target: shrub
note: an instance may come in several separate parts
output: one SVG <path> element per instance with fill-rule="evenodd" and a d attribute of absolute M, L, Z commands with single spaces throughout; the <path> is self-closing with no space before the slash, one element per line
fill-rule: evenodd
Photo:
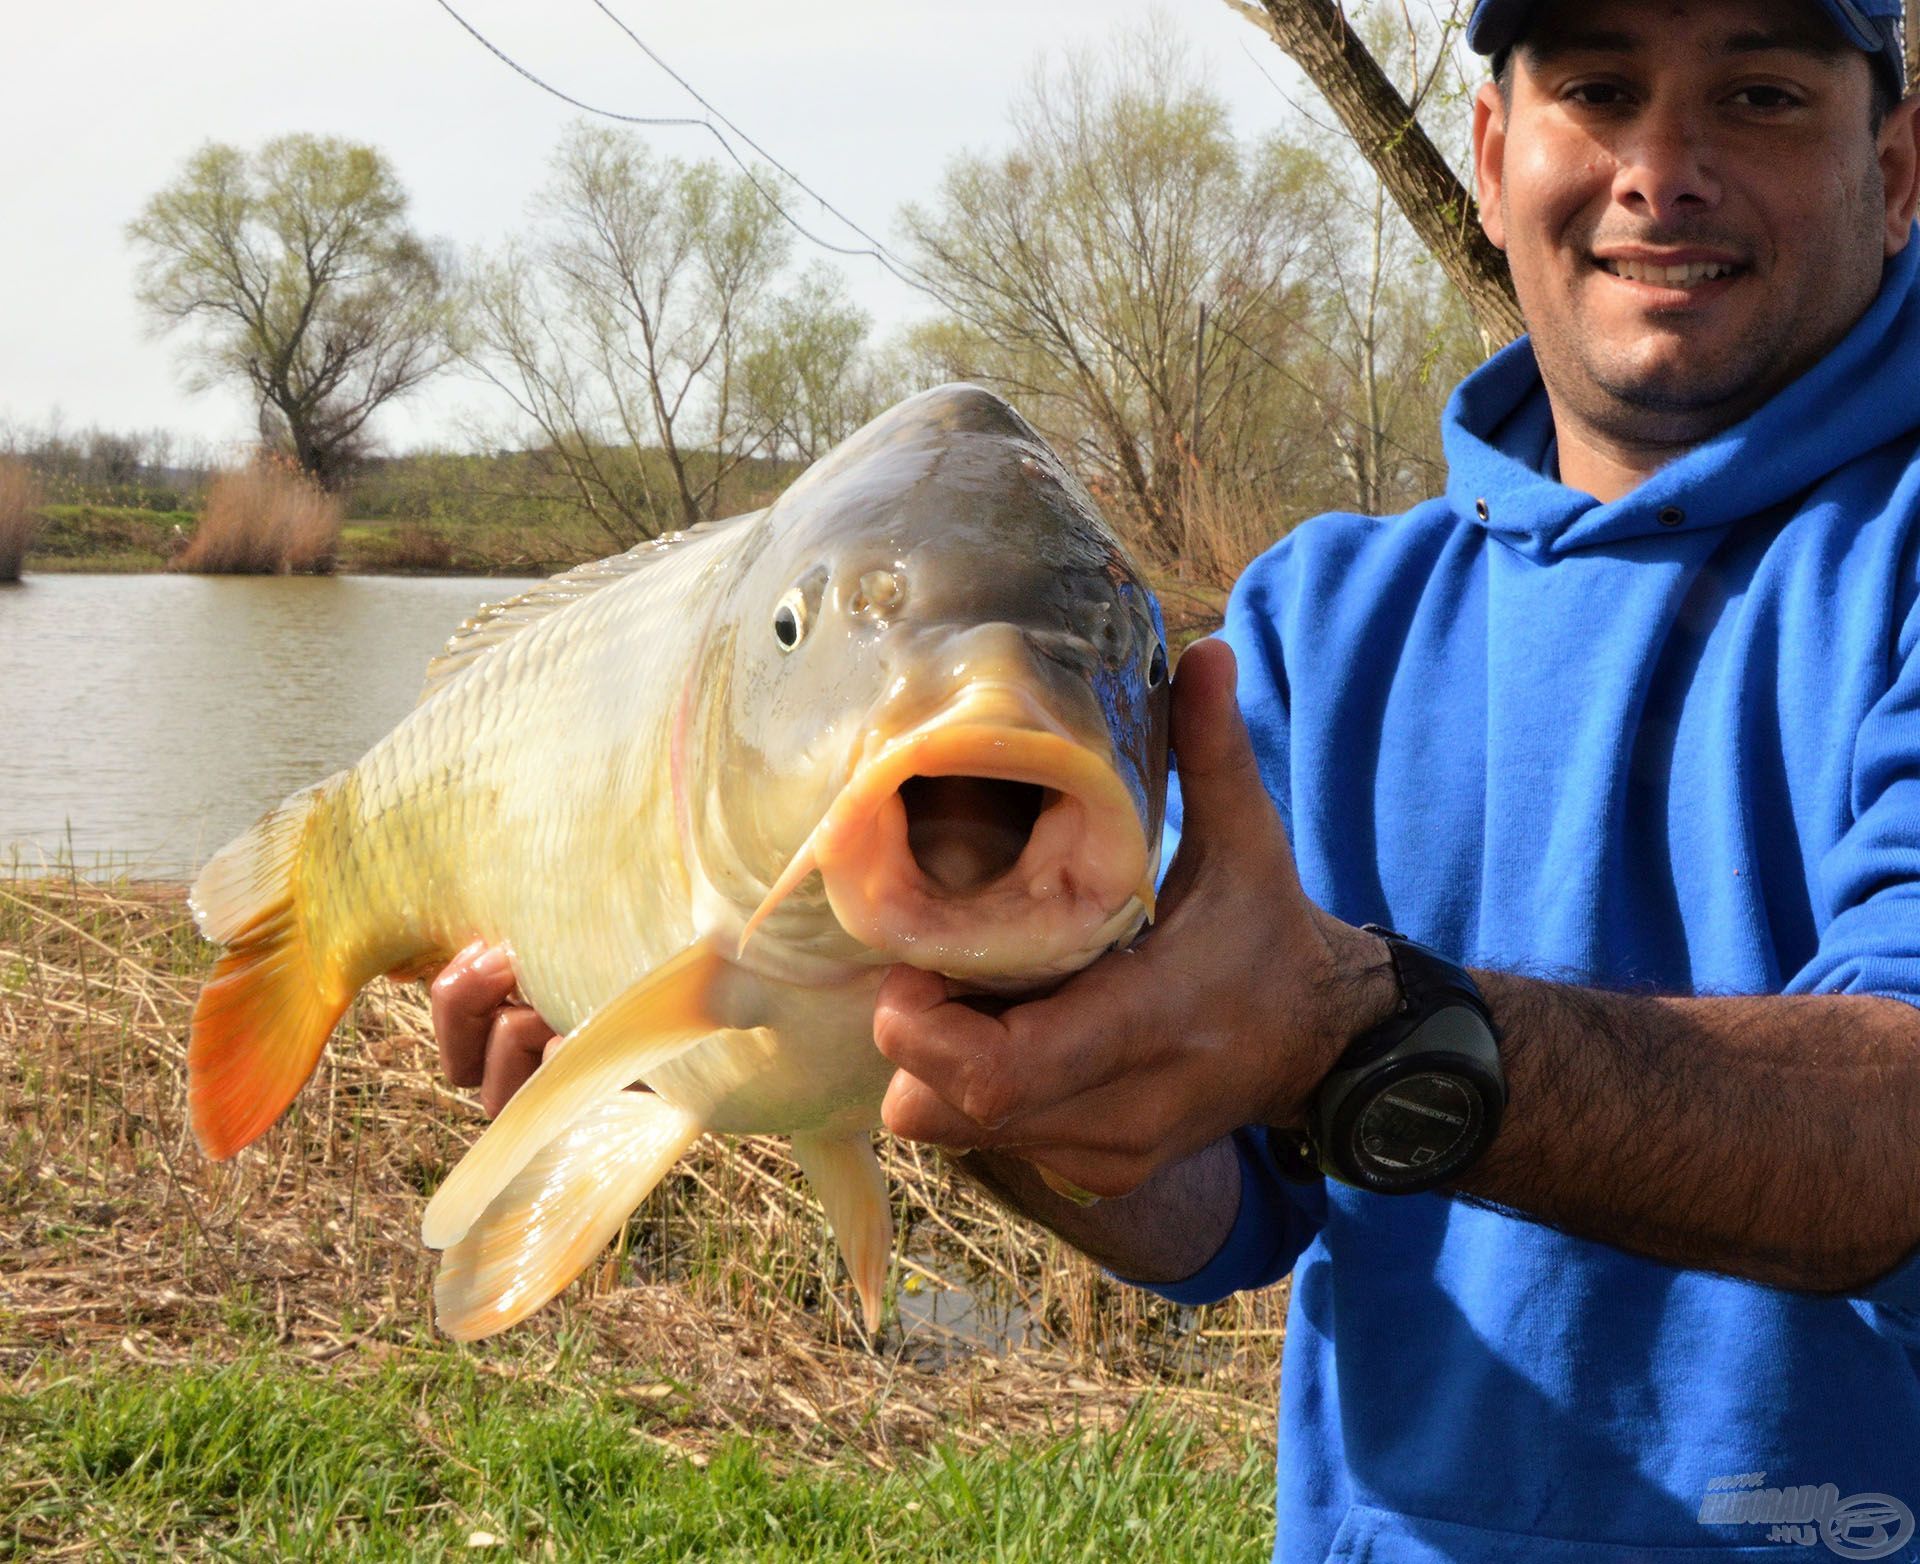
<path fill-rule="evenodd" d="M 280 574 L 295 572 L 326 573 L 335 567 L 343 515 L 342 504 L 285 458 L 262 452 L 248 467 L 218 475 L 211 484 L 193 537 L 174 563 L 177 569 L 205 573 Z"/>
<path fill-rule="evenodd" d="M 19 580 L 23 564 L 41 524 L 39 509 L 42 499 L 39 484 L 25 464 L 12 458 L 0 457 L 0 581 Z"/>

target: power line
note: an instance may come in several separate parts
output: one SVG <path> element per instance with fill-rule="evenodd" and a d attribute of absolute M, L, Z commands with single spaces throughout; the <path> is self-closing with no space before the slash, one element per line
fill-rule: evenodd
<path fill-rule="evenodd" d="M 894 255 L 883 242 L 848 217 L 700 94 L 688 80 L 675 70 L 602 0 L 591 0 L 592 4 L 606 16 L 652 61 L 704 109 L 800 190 L 813 198 L 821 207 L 871 246 L 869 252 L 845 251 L 841 253 L 870 253 L 903 281 L 932 294 L 932 289 L 895 269 L 895 265 L 918 271 Z"/>
<path fill-rule="evenodd" d="M 937 292 L 917 277 L 908 275 L 880 243 L 832 206 L 717 111 L 603 4 L 599 6 L 638 46 L 704 107 L 791 181 L 868 242 L 868 247 L 842 247 L 814 233 L 789 213 L 711 118 L 632 115 L 587 103 L 546 81 L 495 44 L 446 0 L 435 0 L 469 35 L 520 76 L 543 91 L 584 112 L 623 123 L 643 126 L 700 128 L 708 132 L 766 202 L 796 233 L 820 248 L 848 257 L 871 257 L 899 281 L 937 298 Z"/>

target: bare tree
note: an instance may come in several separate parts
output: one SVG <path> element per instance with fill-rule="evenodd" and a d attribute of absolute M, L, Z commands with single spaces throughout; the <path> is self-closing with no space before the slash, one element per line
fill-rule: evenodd
<path fill-rule="evenodd" d="M 1235 140 L 1225 108 L 1169 32 L 1158 26 L 1142 37 L 1124 38 L 1106 58 L 1075 57 L 1055 76 L 1037 73 L 1013 111 L 1014 149 L 1000 158 L 962 157 L 948 168 L 935 209 L 907 208 L 902 219 L 918 265 L 952 318 L 924 327 L 915 346 L 925 359 L 999 385 L 1083 459 L 1154 530 L 1176 537 L 1196 422 L 1219 442 L 1249 404 L 1273 393 L 1271 372 L 1286 357 L 1284 322 L 1305 279 L 1295 273 L 1310 230 L 1302 215 L 1320 189 L 1316 157 L 1274 138 L 1250 147 Z M 1198 332 L 1201 304 L 1208 306 L 1211 330 Z"/>
<path fill-rule="evenodd" d="M 1524 330 L 1505 261 L 1479 228 L 1476 203 L 1420 123 L 1416 110 L 1393 84 L 1344 10 L 1330 0 L 1225 0 L 1228 5 L 1271 37 L 1302 69 L 1333 110 L 1402 213 L 1465 300 L 1489 349 L 1510 341 Z"/>
<path fill-rule="evenodd" d="M 291 135 L 270 141 L 253 154 L 212 143 L 193 155 L 177 180 L 153 197 L 126 231 L 140 253 L 137 296 L 160 331 L 197 327 L 195 388 L 227 380 L 244 381 L 258 401 L 264 434 L 286 447 L 304 470 L 333 487 L 367 445 L 367 422 L 380 407 L 410 391 L 445 363 L 445 273 L 433 250 L 406 225 L 407 197 L 387 161 L 373 148 L 330 137 Z"/>
<path fill-rule="evenodd" d="M 791 244 L 777 212 L 762 192 L 766 177 L 725 174 L 718 166 L 658 159 L 628 132 L 581 125 L 563 142 L 538 210 L 537 234 L 473 271 L 463 357 L 538 429 L 544 451 L 580 509 L 620 545 L 714 513 L 730 475 L 769 445 L 769 432 L 746 404 L 741 362 L 764 316 Z"/>
<path fill-rule="evenodd" d="M 1463 302 L 1388 196 L 1385 182 L 1356 148 L 1336 144 L 1329 152 L 1328 199 L 1315 204 L 1314 278 L 1317 307 L 1300 324 L 1319 350 L 1313 362 L 1327 415 L 1326 432 L 1351 488 L 1347 502 L 1365 514 L 1378 514 L 1423 497 L 1443 480 L 1444 464 L 1433 433 L 1443 391 L 1474 366 L 1483 352 Z M 1465 96 L 1435 94 L 1436 74 L 1447 65 L 1445 29 L 1437 39 L 1405 13 L 1393 23 L 1380 17 L 1369 30 L 1374 56 L 1404 85 L 1408 103 L 1427 109 L 1445 140 L 1465 140 Z"/>
<path fill-rule="evenodd" d="M 840 272 L 829 266 L 815 266 L 802 275 L 791 292 L 771 300 L 767 312 L 750 334 L 740 373 L 744 415 L 766 434 L 771 451 L 811 462 L 884 408 L 904 389 L 865 351 L 870 319 L 847 299 Z"/>

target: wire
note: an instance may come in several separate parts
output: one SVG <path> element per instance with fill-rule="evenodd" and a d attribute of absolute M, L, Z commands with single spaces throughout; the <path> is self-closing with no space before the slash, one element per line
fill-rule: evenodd
<path fill-rule="evenodd" d="M 601 0 L 590 1 L 648 57 L 712 117 L 636 116 L 587 103 L 544 80 L 492 42 L 446 0 L 435 0 L 468 34 L 520 76 L 543 91 L 587 113 L 623 123 L 646 126 L 699 128 L 709 132 L 770 206 L 797 233 L 819 247 L 843 256 L 872 258 L 899 281 L 945 305 L 947 297 L 908 262 L 893 255 L 882 242 L 852 220 L 716 108 Z M 867 242 L 865 247 L 840 246 L 811 232 L 787 211 L 733 146 L 721 125 L 841 223 Z M 1320 399 L 1317 391 L 1222 321 L 1211 324 L 1285 379 Z M 1388 435 L 1385 441 L 1416 459 L 1425 459 Z M 1361 427 L 1358 416 L 1334 406 L 1333 411 Z"/>
<path fill-rule="evenodd" d="M 599 8 L 698 102 L 802 190 L 868 242 L 869 247 L 849 247 L 833 243 L 805 227 L 783 205 L 710 118 L 631 115 L 587 103 L 543 79 L 497 46 L 447 0 L 435 0 L 469 35 L 520 76 L 543 91 L 587 113 L 623 123 L 647 126 L 700 128 L 709 132 L 754 188 L 787 225 L 812 244 L 836 254 L 852 257 L 871 257 L 899 281 L 937 298 L 937 291 L 920 278 L 908 275 L 880 243 L 858 227 L 729 122 L 602 4 Z"/>
<path fill-rule="evenodd" d="M 620 29 L 641 51 L 704 109 L 801 191 L 810 196 L 826 211 L 872 247 L 870 251 L 845 251 L 841 253 L 871 253 L 891 270 L 896 265 L 917 272 L 912 266 L 893 253 L 884 243 L 842 212 L 712 104 L 685 78 L 675 70 L 602 0 L 591 0 L 592 4 Z M 894 274 L 904 281 L 911 281 L 896 270 Z"/>

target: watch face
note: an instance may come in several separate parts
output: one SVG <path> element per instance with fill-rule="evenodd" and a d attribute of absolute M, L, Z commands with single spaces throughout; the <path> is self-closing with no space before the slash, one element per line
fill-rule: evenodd
<path fill-rule="evenodd" d="M 1351 1145 L 1354 1163 L 1369 1182 L 1384 1189 L 1439 1182 L 1470 1159 L 1480 1144 L 1484 1111 L 1481 1096 L 1471 1083 L 1454 1074 L 1426 1070 L 1402 1076 L 1371 1097 L 1353 1121 Z"/>

